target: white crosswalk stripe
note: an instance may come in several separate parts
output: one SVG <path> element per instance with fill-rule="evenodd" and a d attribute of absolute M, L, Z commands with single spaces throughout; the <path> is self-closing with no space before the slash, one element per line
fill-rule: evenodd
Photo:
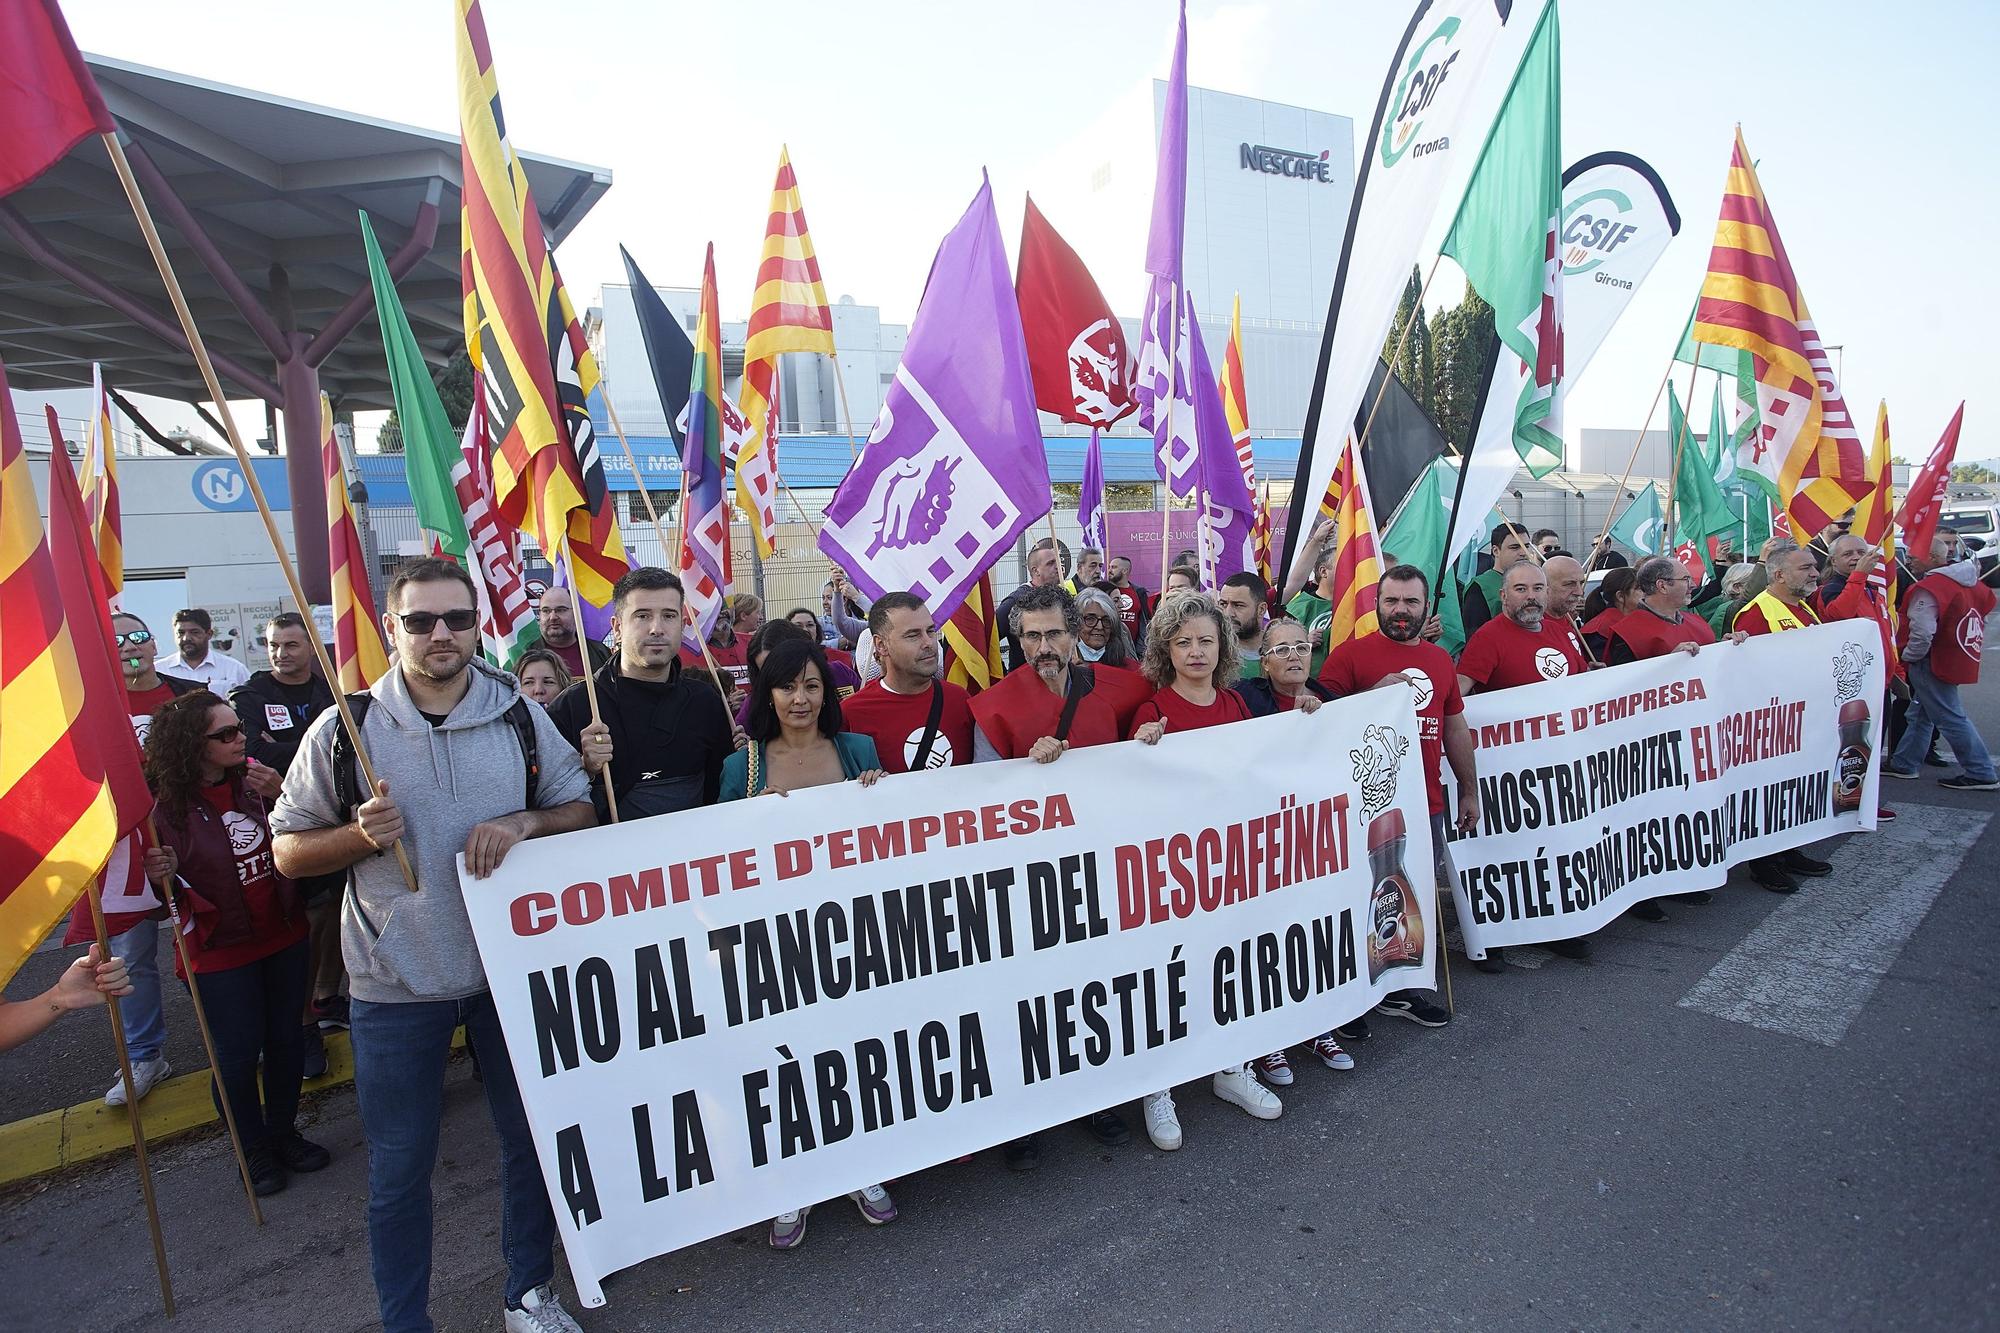
<path fill-rule="evenodd" d="M 1898 804 L 1900 818 L 1875 834 L 1852 837 L 1832 854 L 1833 875 L 1803 881 L 1803 889 L 1776 908 L 1678 1002 L 1680 1006 L 1830 1047 L 1839 1043 L 1940 893 L 1982 834 L 1991 816 L 1975 811 Z"/>

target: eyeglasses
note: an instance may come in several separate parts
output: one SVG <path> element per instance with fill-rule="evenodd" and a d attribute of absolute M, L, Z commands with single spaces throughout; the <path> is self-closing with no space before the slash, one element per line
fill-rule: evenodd
<path fill-rule="evenodd" d="M 431 635 L 440 619 L 452 632 L 463 632 L 476 628 L 478 621 L 478 611 L 473 608 L 457 608 L 441 614 L 428 612 L 394 613 L 406 632 L 418 636 Z"/>
<path fill-rule="evenodd" d="M 227 744 L 233 743 L 241 739 L 245 734 L 242 726 L 232 724 L 214 732 L 208 733 L 206 739 L 212 742 Z"/>
<path fill-rule="evenodd" d="M 147 628 L 116 634 L 116 646 L 120 648 L 148 643 L 153 641 L 153 636 Z"/>
<path fill-rule="evenodd" d="M 1268 657 L 1296 657 L 1308 654 L 1310 650 L 1310 644 L 1303 642 L 1287 642 L 1267 647 L 1262 650 L 1262 655 Z"/>
<path fill-rule="evenodd" d="M 1100 614 L 1087 614 L 1080 617 L 1080 623 L 1085 626 L 1106 627 L 1111 623 L 1109 618 Z"/>

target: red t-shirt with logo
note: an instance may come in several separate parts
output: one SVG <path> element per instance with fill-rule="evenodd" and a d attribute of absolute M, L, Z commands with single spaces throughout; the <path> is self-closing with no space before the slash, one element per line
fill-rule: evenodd
<path fill-rule="evenodd" d="M 930 689 L 911 695 L 896 693 L 878 679 L 861 688 L 841 704 L 844 730 L 869 736 L 874 741 L 881 768 L 888 773 L 907 773 L 917 753 L 928 721 L 932 698 Z M 928 761 L 929 770 L 972 763 L 974 722 L 967 691 L 953 683 L 937 682 L 944 695 L 939 727 Z"/>
<path fill-rule="evenodd" d="M 148 690 L 138 691 L 127 687 L 128 710 L 136 736 L 143 747 L 149 732 L 153 713 L 176 696 L 164 681 Z"/>
<path fill-rule="evenodd" d="M 1444 811 L 1442 719 L 1463 713 L 1464 705 L 1451 657 L 1435 644 L 1421 640 L 1401 643 L 1379 632 L 1343 642 L 1330 651 L 1318 679 L 1338 698 L 1374 689 L 1391 673 L 1417 671 L 1429 684 L 1417 686 L 1416 708 L 1420 731 L 1420 749 L 1432 815 Z"/>
<path fill-rule="evenodd" d="M 1540 631 L 1531 633 L 1504 615 L 1497 615 L 1472 635 L 1459 659 L 1456 670 L 1476 683 L 1484 693 L 1582 674 L 1586 667 L 1586 659 L 1574 626 L 1564 618 L 1544 617 Z"/>
<path fill-rule="evenodd" d="M 272 838 L 268 825 L 237 810 L 230 782 L 199 788 L 199 795 L 229 835 L 239 888 L 252 926 L 243 942 L 215 948 L 202 948 L 199 927 L 185 936 L 195 972 L 212 973 L 243 966 L 284 950 L 306 937 L 308 926 L 302 914 L 287 922 L 281 904 L 272 848 Z M 185 980 L 185 971 L 177 960 L 175 974 Z"/>
<path fill-rule="evenodd" d="M 1113 587 L 1109 594 L 1117 614 L 1134 643 L 1138 642 L 1142 611 L 1140 590 Z"/>
<path fill-rule="evenodd" d="M 1136 734 L 1139 728 L 1155 720 L 1164 720 L 1168 735 L 1250 719 L 1250 711 L 1240 695 L 1230 689 L 1219 689 L 1214 700 L 1208 705 L 1196 704 L 1169 687 L 1160 689 L 1139 705 L 1128 728 L 1128 737 Z"/>
<path fill-rule="evenodd" d="M 748 689 L 747 639 L 739 636 L 729 644 L 723 645 L 710 641 L 708 645 L 708 656 L 719 670 L 733 679 L 738 688 Z M 702 670 L 707 668 L 708 661 L 699 649 L 691 649 L 684 646 L 680 655 L 681 664 L 688 669 Z"/>

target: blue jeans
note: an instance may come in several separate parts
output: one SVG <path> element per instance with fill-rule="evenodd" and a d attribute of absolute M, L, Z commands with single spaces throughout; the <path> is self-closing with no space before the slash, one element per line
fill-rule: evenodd
<path fill-rule="evenodd" d="M 162 1056 L 166 1031 L 157 958 L 159 943 L 160 922 L 146 919 L 123 934 L 110 938 L 111 953 L 125 963 L 132 988 L 132 994 L 119 998 L 120 1014 L 130 1060 L 135 1064 Z"/>
<path fill-rule="evenodd" d="M 1981 782 L 1991 782 L 1997 777 L 1994 762 L 1978 731 L 1963 709 L 1958 686 L 1939 681 L 1923 658 L 1905 663 L 1913 698 L 1907 713 L 1904 734 L 1892 757 L 1892 767 L 1902 772 L 1920 772 L 1934 732 L 1941 732 L 1969 776 Z"/>
<path fill-rule="evenodd" d="M 444 1071 L 454 1028 L 463 1024 L 480 1069 L 489 1109 L 500 1143 L 501 1246 L 508 1270 L 506 1301 L 509 1306 L 553 1278 L 555 1223 L 494 1003 L 488 992 L 460 1000 L 399 1003 L 351 1002 L 350 1017 L 356 1088 L 369 1155 L 370 1182 L 368 1219 L 372 1267 L 383 1327 L 390 1333 L 429 1333 L 428 1301 L 432 1266 L 433 1227 L 431 1182 L 440 1140 Z"/>

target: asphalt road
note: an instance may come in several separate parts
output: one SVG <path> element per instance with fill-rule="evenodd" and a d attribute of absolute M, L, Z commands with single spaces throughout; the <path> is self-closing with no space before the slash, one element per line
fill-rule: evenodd
<path fill-rule="evenodd" d="M 1379 1017 L 1350 1074 L 1302 1063 L 1281 1121 L 1256 1123 L 1192 1084 L 1180 1090 L 1186 1149 L 1162 1155 L 1143 1143 L 1105 1151 L 1073 1130 L 1048 1134 L 1039 1171 L 1010 1175 L 992 1152 L 896 1184 L 901 1221 L 873 1230 L 845 1202 L 816 1209 L 804 1247 L 774 1254 L 759 1231 L 717 1239 L 614 1276 L 587 1329 L 765 1329 L 797 1323 L 1066 1330 L 1243 1327 L 1273 1321 L 1323 1328 L 1972 1329 L 2000 1326 L 2000 1008 L 1993 977 L 2000 795 L 1946 793 L 1928 782 L 1884 785 L 1913 818 L 1833 849 L 1840 873 L 1784 900 L 1737 878 L 1706 907 L 1670 905 L 1667 924 L 1616 923 L 1584 964 L 1523 950 L 1505 976 L 1454 969 L 1458 1020 L 1439 1032 Z M 307 1132 L 336 1153 L 335 1167 L 266 1201 L 267 1227 L 252 1229 L 222 1139 L 209 1135 L 155 1152 L 183 1328 L 366 1328 L 374 1322 L 365 1233 L 365 1155 L 349 1091 L 311 1106 Z M 0 1197 L 0 1328 L 159 1328 L 158 1297 L 129 1161 L 80 1169 Z M 463 1059 L 450 1073 L 446 1146 L 439 1174 L 435 1317 L 448 1331 L 497 1327 L 502 1285 L 492 1135 Z M 36 1046 L 0 1058 L 0 1119 L 101 1093 L 113 1066 L 103 1024 L 75 1016 Z M 1971 701 L 1986 736 L 2000 740 L 2000 686 L 1985 685 Z M 179 1010 L 171 1018 L 177 1067 L 200 1065 Z"/>

